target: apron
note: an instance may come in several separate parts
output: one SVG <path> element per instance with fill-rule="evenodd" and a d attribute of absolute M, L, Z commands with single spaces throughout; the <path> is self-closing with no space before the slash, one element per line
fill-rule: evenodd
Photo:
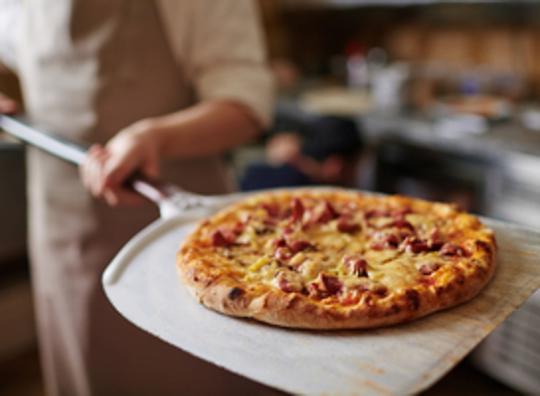
<path fill-rule="evenodd" d="M 80 184 L 77 168 L 37 151 L 29 150 L 27 158 L 29 206 L 31 268 L 42 364 L 47 393 L 51 395 L 136 395 L 269 393 L 273 391 L 195 358 L 141 331 L 121 317 L 106 299 L 100 281 L 102 271 L 128 239 L 157 216 L 157 210 L 151 207 L 131 209 L 111 208 L 93 199 Z M 40 127 L 80 142 L 105 142 L 121 129 L 140 119 L 176 111 L 193 103 L 192 89 L 172 55 L 155 2 L 120 0 L 81 0 L 67 1 L 27 0 L 19 56 L 20 73 L 28 116 Z M 220 158 L 213 157 L 163 164 L 163 177 L 189 190 L 204 193 L 218 193 L 228 191 L 226 173 Z"/>

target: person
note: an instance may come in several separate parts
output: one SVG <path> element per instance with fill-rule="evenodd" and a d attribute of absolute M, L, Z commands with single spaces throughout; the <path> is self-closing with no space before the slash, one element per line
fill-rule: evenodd
<path fill-rule="evenodd" d="M 263 43 L 254 0 L 158 0 L 154 1 L 90 0 L 26 1 L 0 0 L 0 60 L 16 71 L 21 81 L 27 116 L 39 127 L 76 141 L 101 144 L 93 149 L 91 156 L 104 159 L 104 151 L 116 153 L 113 157 L 123 160 L 106 160 L 109 184 L 102 193 L 111 205 L 129 205 L 113 208 L 92 197 L 81 183 L 76 169 L 37 150 L 29 149 L 27 155 L 31 270 L 44 381 L 48 395 L 144 395 L 240 393 L 253 395 L 262 391 L 255 384 L 188 355 L 139 330 L 116 313 L 105 297 L 100 284 L 101 273 L 123 244 L 137 231 L 157 216 L 157 211 L 150 206 L 128 207 L 140 203 L 138 199 L 115 183 L 136 167 L 151 177 L 161 171 L 162 177 L 195 192 L 208 194 L 224 192 L 232 188 L 220 156 L 223 152 L 251 138 L 269 122 L 272 104 L 272 79 L 266 67 Z M 0 100 L 0 111 L 13 112 L 16 105 L 4 96 Z M 93 180 L 92 165 L 82 172 L 86 182 Z M 141 156 L 130 156 L 136 146 L 143 151 Z"/>
<path fill-rule="evenodd" d="M 242 190 L 246 191 L 267 188 L 317 185 L 335 185 L 345 187 L 355 186 L 357 182 L 358 160 L 363 146 L 360 133 L 354 121 L 350 119 L 334 116 L 320 116 L 288 117 L 278 110 L 273 130 L 270 134 L 265 145 L 266 162 L 253 163 L 248 166 L 244 173 L 240 183 Z"/>

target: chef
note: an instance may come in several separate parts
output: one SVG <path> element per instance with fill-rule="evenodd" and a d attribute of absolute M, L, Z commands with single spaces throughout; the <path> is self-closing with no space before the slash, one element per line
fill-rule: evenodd
<path fill-rule="evenodd" d="M 134 166 L 149 175 L 159 174 L 188 190 L 208 194 L 224 192 L 231 188 L 220 154 L 250 139 L 270 121 L 272 82 L 265 65 L 263 43 L 255 2 L 248 0 L 168 0 L 146 1 L 116 0 L 0 0 L 0 61 L 16 71 L 21 81 L 27 114 L 37 126 L 77 141 L 102 144 L 119 152 L 132 150 L 134 142 L 145 138 L 149 148 Z M 30 249 L 40 351 L 47 395 L 140 395 L 253 393 L 256 385 L 188 355 L 140 331 L 120 316 L 107 301 L 100 285 L 100 276 L 105 266 L 132 235 L 158 215 L 150 206 L 110 208 L 85 190 L 75 168 L 31 148 L 28 152 L 28 189 L 30 224 Z M 104 198 L 111 204 L 138 204 L 136 197 L 120 189 L 109 189 Z M 120 179 L 126 171 L 125 162 L 109 161 L 108 174 Z M 0 98 L 0 111 L 14 111 L 14 103 L 4 96 Z M 159 145 L 152 143 L 154 134 L 167 137 Z M 176 141 L 173 152 L 167 152 L 168 138 Z M 176 158 L 159 163 L 158 158 Z"/>

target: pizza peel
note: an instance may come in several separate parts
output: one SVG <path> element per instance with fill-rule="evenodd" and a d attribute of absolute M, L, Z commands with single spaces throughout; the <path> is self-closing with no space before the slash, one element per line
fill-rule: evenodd
<path fill-rule="evenodd" d="M 141 231 L 125 245 L 103 274 L 103 286 L 110 301 L 123 316 L 144 330 L 189 353 L 251 379 L 288 392 L 304 394 L 328 394 L 397 395 L 415 393 L 427 388 L 454 366 L 513 311 L 519 307 L 540 285 L 540 233 L 510 224 L 487 219 L 483 221 L 495 231 L 499 247 L 497 262 L 498 268 L 492 281 L 480 295 L 468 303 L 407 324 L 366 331 L 304 331 L 283 329 L 248 320 L 233 318 L 210 311 L 196 302 L 178 280 L 175 267 L 175 257 L 180 244 L 202 218 L 239 198 L 239 196 L 205 197 L 185 192 L 171 185 L 154 183 L 138 179 L 133 181 L 133 188 L 157 204 L 162 217 Z M 0 116 L 0 126 L 19 138 L 77 165 L 84 159 L 85 149 L 43 134 L 15 118 Z"/>

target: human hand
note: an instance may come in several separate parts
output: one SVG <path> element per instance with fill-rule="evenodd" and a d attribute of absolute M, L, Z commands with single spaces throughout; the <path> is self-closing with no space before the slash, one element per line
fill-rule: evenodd
<path fill-rule="evenodd" d="M 12 114 L 16 112 L 17 112 L 19 107 L 17 102 L 5 95 L 1 93 L 0 94 L 0 113 L 8 114 Z"/>
<path fill-rule="evenodd" d="M 269 162 L 273 165 L 281 165 L 287 163 L 293 163 L 300 155 L 301 145 L 300 138 L 296 133 L 279 133 L 273 137 L 267 142 L 266 149 L 266 155 Z"/>
<path fill-rule="evenodd" d="M 144 198 L 125 187 L 125 181 L 137 170 L 147 177 L 154 178 L 159 175 L 159 156 L 158 143 L 155 134 L 155 126 L 151 120 L 142 120 L 122 130 L 107 143 L 105 147 L 98 145 L 93 145 L 89 150 L 86 158 L 80 169 L 81 177 L 84 185 L 94 196 L 105 200 L 109 205 L 114 206 L 122 205 L 127 206 L 136 206 L 145 202 Z"/>

